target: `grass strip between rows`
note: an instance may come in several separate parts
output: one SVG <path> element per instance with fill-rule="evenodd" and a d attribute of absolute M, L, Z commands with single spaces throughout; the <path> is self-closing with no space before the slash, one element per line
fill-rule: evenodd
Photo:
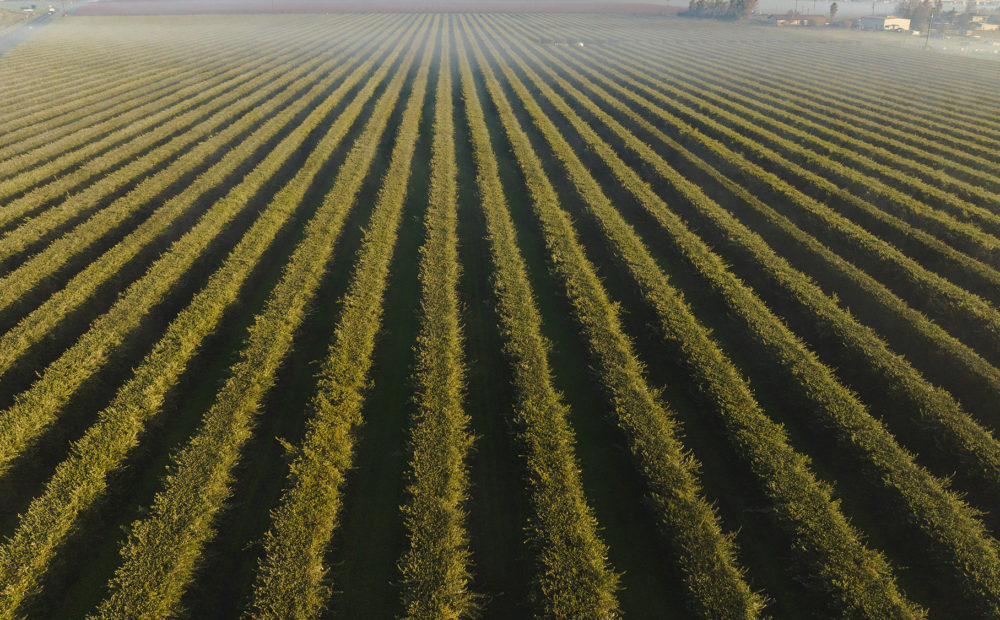
<path fill-rule="evenodd" d="M 74 446 L 71 455 L 59 465 L 41 495 L 33 500 L 14 533 L 0 548 L 0 615 L 12 614 L 23 599 L 33 591 L 60 544 L 71 530 L 79 514 L 100 499 L 106 487 L 109 474 L 118 468 L 138 442 L 147 422 L 157 414 L 167 392 L 172 388 L 199 347 L 237 297 L 255 263 L 254 256 L 260 256 L 294 204 L 285 202 L 280 209 L 256 225 L 189 305 L 172 321 L 165 334 L 117 393 L 108 407 L 100 413 L 98 420 Z M 365 99 L 362 93 L 355 101 L 354 109 L 345 110 L 343 124 L 348 124 L 359 114 Z M 360 75 L 368 70 L 368 63 L 363 63 L 354 70 Z M 323 222 L 333 228 L 327 218 Z"/>
<path fill-rule="evenodd" d="M 158 136 L 164 125 L 187 110 L 197 108 L 225 91 L 225 86 L 232 77 L 240 80 L 245 68 L 215 60 L 211 65 L 181 79 L 146 97 L 147 101 L 139 106 L 122 110 L 105 122 L 89 124 L 77 132 L 58 138 L 42 135 L 39 147 L 17 156 L 6 156 L 4 168 L 5 177 L 0 183 L 0 200 L 5 208 L 0 213 L 0 226 L 8 226 L 28 213 L 34 202 L 26 197 L 14 198 L 20 194 L 46 181 L 55 188 L 62 188 L 55 195 L 62 195 L 80 183 L 98 176 L 105 169 L 118 163 L 116 158 L 101 157 L 109 152 L 131 152 L 153 143 L 147 138 Z M 242 62 L 252 62 L 253 47 L 245 50 Z"/>
<path fill-rule="evenodd" d="M 90 292 L 104 279 L 96 276 L 98 267 L 115 255 L 114 264 L 120 266 L 166 230 L 194 204 L 200 196 L 240 166 L 258 146 L 271 138 L 281 126 L 273 117 L 288 120 L 292 116 L 281 111 L 283 106 L 300 111 L 291 100 L 293 94 L 307 88 L 317 75 L 325 75 L 334 69 L 339 76 L 344 68 L 340 64 L 353 52 L 349 49 L 341 49 L 327 60 L 317 56 L 290 70 L 283 64 L 260 78 L 264 84 L 248 85 L 254 96 L 244 98 L 235 107 L 221 111 L 219 115 L 236 115 L 240 116 L 224 129 L 207 137 L 165 169 L 145 180 L 126 194 L 54 241 L 42 251 L 32 256 L 0 280 L 0 312 L 9 308 L 33 288 L 145 206 L 179 178 L 195 169 L 214 153 L 225 147 L 225 154 L 177 194 L 168 199 L 112 249 L 94 261 L 72 280 L 0 338 L 0 376 L 22 351 L 85 299 L 78 286 Z M 251 129 L 251 134 L 237 144 L 230 143 Z"/>
<path fill-rule="evenodd" d="M 374 59 L 369 58 L 328 96 L 312 109 L 307 117 L 287 136 L 237 185 L 213 205 L 188 232 L 151 266 L 142 278 L 130 285 L 111 309 L 95 321 L 87 332 L 43 372 L 41 376 L 28 390 L 17 396 L 15 404 L 0 415 L 0 476 L 4 473 L 14 459 L 56 419 L 61 408 L 72 396 L 79 386 L 101 368 L 118 344 L 141 323 L 145 310 L 162 300 L 199 256 L 222 231 L 232 218 L 244 209 L 253 195 L 270 180 L 280 167 L 302 144 L 308 136 L 364 76 L 364 71 L 372 66 Z M 367 99 L 380 80 L 372 78 L 351 103 L 355 115 L 360 113 L 360 103 Z M 338 121 L 335 126 L 340 135 L 347 134 L 350 124 Z M 323 79 L 324 86 L 330 86 L 342 72 L 338 71 Z M 344 115 L 345 120 L 354 116 Z"/>
<path fill-rule="evenodd" d="M 996 190 L 1000 188 L 1000 178 L 954 161 L 949 157 L 909 147 L 858 126 L 863 119 L 853 116 L 850 123 L 826 117 L 821 118 L 793 101 L 790 93 L 769 88 L 765 85 L 754 84 L 755 98 L 748 95 L 743 83 L 729 79 L 725 88 L 718 88 L 723 73 L 712 71 L 703 63 L 676 61 L 668 68 L 682 71 L 678 77 L 667 77 L 664 73 L 667 67 L 642 50 L 630 50 L 622 56 L 633 60 L 630 64 L 635 68 L 640 61 L 649 70 L 657 67 L 657 82 L 667 79 L 675 87 L 705 102 L 745 116 L 772 128 L 781 135 L 811 144 L 810 150 L 840 162 L 853 162 L 856 168 L 873 172 L 884 178 L 893 179 L 900 186 L 910 188 L 910 195 L 925 197 L 946 208 L 961 222 L 975 221 L 995 229 L 1000 218 L 983 205 L 998 205 Z M 761 98 L 762 90 L 773 94 L 769 98 Z M 787 116 L 791 110 L 796 116 Z"/>
<path fill-rule="evenodd" d="M 893 353 L 874 331 L 858 322 L 803 275 L 795 270 L 753 233 L 724 214 L 720 206 L 683 178 L 650 148 L 564 80 L 548 72 L 576 102 L 591 112 L 661 177 L 683 192 L 686 199 L 724 228 L 730 240 L 741 245 L 754 254 L 761 273 L 770 279 L 782 296 L 796 303 L 825 330 L 835 335 L 846 349 L 853 353 L 877 380 L 894 394 L 910 417 L 918 416 L 924 429 L 936 431 L 938 441 L 947 444 L 947 451 L 961 460 L 968 476 L 987 486 L 986 490 L 994 497 L 1000 493 L 1000 445 L 990 432 L 975 422 L 949 393 L 931 384 L 903 358 Z M 644 207 L 677 242 L 692 261 L 711 281 L 710 272 L 725 273 L 720 259 L 709 251 L 633 173 L 618 179 L 633 191 Z M 547 58 L 567 74 L 583 82 L 607 103 L 617 101 L 614 95 L 575 74 L 570 68 L 554 59 Z M 736 279 L 730 275 L 719 275 L 719 291 L 737 291 Z M 770 313 L 759 301 L 755 300 L 756 313 Z M 733 305 L 751 307 L 750 301 L 739 302 L 733 301 Z M 576 118 L 570 122 L 581 128 L 583 120 Z M 603 156 L 609 161 L 618 158 L 612 154 Z M 595 146 L 607 152 L 607 146 Z M 795 348 L 804 350 L 800 342 Z M 609 164 L 614 170 L 619 164 Z M 596 140 L 593 134 L 586 139 Z"/>
<path fill-rule="evenodd" d="M 52 147 L 54 143 L 83 144 L 73 136 L 81 135 L 103 136 L 116 126 L 115 116 L 147 104 L 172 93 L 185 84 L 189 85 L 210 74 L 226 72 L 226 63 L 219 61 L 179 71 L 165 72 L 161 64 L 163 58 L 150 50 L 133 48 L 128 52 L 134 56 L 135 67 L 143 67 L 145 71 L 115 72 L 113 68 L 105 66 L 80 68 L 102 76 L 99 87 L 92 98 L 95 103 L 88 106 L 86 97 L 63 105 L 52 105 L 50 97 L 57 94 L 34 91 L 31 102 L 50 101 L 37 113 L 33 114 L 30 109 L 23 109 L 20 115 L 0 126 L 0 158 L 8 160 L 21 159 L 37 165 L 51 155 L 63 151 Z M 206 54 L 211 49 L 224 49 L 233 43 L 230 37 L 222 40 L 212 39 L 201 41 L 187 50 L 188 58 Z M 13 167 L 3 169 L 1 178 L 5 180 L 27 167 Z M 70 95 L 74 92 L 72 83 L 65 85 L 57 81 L 62 94 Z M 90 128 L 101 126 L 105 130 L 95 134 Z M 177 59 L 179 65 L 183 63 L 183 57 Z M 70 53 L 79 54 L 78 49 Z"/>
<path fill-rule="evenodd" d="M 645 381 L 641 365 L 621 326 L 617 311 L 601 285 L 593 266 L 586 258 L 566 214 L 559 206 L 557 194 L 499 85 L 477 50 L 481 70 L 531 192 L 535 212 L 542 225 L 553 268 L 563 282 L 577 318 L 587 339 L 603 384 L 613 404 L 616 419 L 630 441 L 630 449 L 650 487 L 650 497 L 668 541 L 675 550 L 697 613 L 706 617 L 750 618 L 759 616 L 766 600 L 750 590 L 735 556 L 735 545 L 723 532 L 716 513 L 704 498 L 697 477 L 697 464 L 682 447 L 675 418 Z M 509 79 L 508 68 L 503 60 L 494 56 Z M 649 259 L 640 268 L 657 270 Z M 534 109 L 530 111 L 537 122 L 539 110 Z M 538 122 L 544 133 L 552 129 Z M 515 85 L 518 96 L 525 93 Z"/>
<path fill-rule="evenodd" d="M 564 79 L 563 75 L 576 79 L 607 104 L 625 111 L 618 97 L 581 76 L 564 63 L 548 54 L 545 60 L 561 70 L 561 76 L 550 69 L 544 69 L 577 104 L 595 116 L 661 177 L 679 190 L 688 201 L 725 230 L 728 238 L 753 254 L 760 273 L 768 278 L 783 297 L 795 302 L 825 330 L 833 334 L 902 404 L 901 409 L 910 417 L 918 417 L 924 427 L 939 432 L 938 440 L 946 444 L 950 453 L 957 455 L 967 469 L 967 475 L 989 486 L 992 496 L 1000 492 L 1000 445 L 990 432 L 978 425 L 949 393 L 931 384 L 903 358 L 893 353 L 874 331 L 861 324 L 829 298 L 804 275 L 796 271 L 753 233 L 738 223 L 694 185 L 685 179 L 649 147 Z M 572 112 L 567 114 L 565 102 L 558 104 L 546 90 L 546 98 L 552 101 L 616 173 L 624 171 L 619 179 L 659 223 L 709 281 L 718 281 L 718 290 L 731 299 L 743 287 L 724 267 L 720 259 L 682 223 L 637 175 L 627 171 L 623 162 Z M 632 111 L 629 118 L 644 125 L 650 125 Z M 757 299 L 751 304 L 770 314 Z M 732 304 L 750 308 L 750 301 Z"/>
<path fill-rule="evenodd" d="M 679 132 L 683 140 L 695 148 L 705 150 L 739 172 L 734 182 L 742 178 L 750 182 L 750 187 L 761 185 L 787 197 L 797 208 L 795 218 L 806 218 L 803 225 L 814 230 L 817 236 L 835 236 L 856 252 L 850 259 L 894 289 L 899 289 L 908 299 L 948 325 L 961 324 L 960 339 L 978 350 L 989 348 L 994 351 L 1000 350 L 1000 312 L 980 297 L 925 269 L 914 260 L 817 201 L 803 194 L 772 173 L 766 171 L 716 140 L 685 124 L 664 109 L 650 102 L 644 109 Z M 615 69 L 613 58 L 601 66 L 606 74 L 655 98 L 663 97 L 658 92 Z M 628 88 L 620 87 L 625 93 Z"/>
<path fill-rule="evenodd" d="M 541 332 L 541 321 L 507 205 L 491 140 L 463 42 L 457 45 L 464 101 L 477 173 L 477 183 L 484 213 L 495 271 L 493 286 L 497 295 L 504 350 L 510 362 L 515 390 L 515 413 L 524 454 L 532 511 L 528 529 L 538 568 L 533 582 L 540 614 L 559 618 L 607 618 L 616 614 L 618 578 L 609 565 L 606 546 L 599 538 L 597 521 L 587 503 L 575 454 L 573 431 L 568 422 L 569 409 L 553 385 L 547 354 L 548 344 Z"/>
<path fill-rule="evenodd" d="M 713 287 L 720 292 L 744 329 L 768 356 L 772 368 L 782 368 L 789 388 L 802 393 L 811 410 L 820 415 L 819 423 L 835 432 L 841 444 L 854 452 L 871 477 L 896 495 L 906 514 L 934 541 L 936 555 L 953 570 L 966 594 L 982 613 L 1000 613 L 997 596 L 1000 591 L 1000 563 L 994 543 L 972 510 L 913 461 L 913 457 L 902 449 L 881 423 L 872 418 L 866 409 L 753 294 L 725 269 L 724 264 L 691 234 L 676 217 L 667 216 L 667 206 L 570 107 L 518 59 L 534 84 L 582 136 L 586 142 L 610 167 L 620 183 L 627 188 L 673 237 L 687 240 L 685 251 Z M 657 300 L 669 290 L 665 279 L 657 286 L 650 285 L 651 273 L 661 273 L 636 236 L 617 213 L 578 159 L 513 75 L 507 75 L 547 137 L 587 203 L 602 202 L 595 212 L 620 256 L 657 307 L 661 322 L 668 323 L 681 309 Z M 962 431 L 978 430 L 978 455 L 983 465 L 997 467 L 998 446 L 991 436 L 964 416 Z M 709 378 L 698 373 L 698 384 L 705 384 Z M 696 343 L 684 348 L 705 347 L 707 343 Z M 969 431 L 957 437 L 967 440 Z M 631 138 L 632 149 L 640 144 Z M 509 57 L 518 58 L 509 48 Z"/>
<path fill-rule="evenodd" d="M 353 433 L 359 424 L 376 337 L 381 327 L 384 297 L 406 196 L 425 98 L 435 36 L 424 31 L 423 58 L 408 99 L 390 159 L 354 270 L 330 348 L 319 372 L 317 389 L 310 402 L 308 426 L 303 442 L 297 447 L 280 503 L 272 513 L 272 524 L 263 542 L 264 552 L 256 575 L 251 615 L 260 618 L 312 618 L 319 615 L 330 596 L 323 559 L 338 520 L 344 476 L 353 458 Z M 439 17 L 435 28 L 425 28 L 436 35 Z M 402 79 L 406 71 L 400 71 L 398 79 Z"/>
<path fill-rule="evenodd" d="M 403 601 L 408 619 L 470 617 L 478 609 L 475 595 L 470 591 L 471 569 L 466 507 L 470 485 L 466 462 L 473 440 L 469 430 L 470 418 L 463 408 L 465 381 L 462 331 L 458 287 L 460 268 L 458 255 L 457 218 L 458 189 L 449 29 L 444 27 L 435 102 L 429 198 L 419 274 L 421 290 L 421 328 L 416 349 L 416 367 L 414 371 L 417 410 L 412 425 L 410 442 L 412 451 L 409 467 L 408 501 L 402 509 L 410 547 L 399 562 L 403 580 Z"/>
<path fill-rule="evenodd" d="M 756 210 L 767 215 L 817 257 L 814 265 L 855 284 L 867 298 L 877 302 L 886 314 L 892 316 L 894 327 L 907 330 L 907 337 L 927 344 L 921 350 L 925 356 L 932 351 L 942 361 L 946 371 L 958 375 L 950 382 L 959 393 L 973 393 L 969 400 L 985 400 L 992 406 L 992 397 L 1000 388 L 1000 373 L 977 354 L 918 312 L 908 307 L 904 302 L 875 280 L 826 248 L 755 198 L 751 194 L 705 163 L 642 116 L 627 106 L 623 101 L 633 101 L 645 110 L 654 105 L 627 88 L 621 87 L 594 69 L 574 63 L 575 70 L 564 62 L 552 59 L 564 71 L 563 75 L 575 80 L 609 106 L 652 135 L 688 163 L 696 167 Z M 787 261 L 772 250 L 759 236 L 744 226 L 731 214 L 709 199 L 701 189 L 668 166 L 658 165 L 662 159 L 644 147 L 638 147 L 637 153 L 652 165 L 659 175 L 673 185 L 697 210 L 699 214 L 733 241 L 732 245 L 750 254 L 759 274 L 766 274 L 779 284 L 771 290 L 786 291 L 791 284 L 806 285 Z M 831 308 L 817 296 L 823 294 L 810 282 L 808 286 L 788 298 L 809 298 L 810 316 L 847 315 L 841 308 Z M 600 114 L 600 110 L 585 98 L 578 100 L 594 114 Z M 581 70 L 605 85 L 609 91 L 582 75 Z M 569 62 L 574 62 L 567 55 L 560 55 Z M 868 338 L 869 346 L 874 346 L 874 340 Z M 783 278 L 770 275 L 784 273 Z"/>
<path fill-rule="evenodd" d="M 343 165 L 334 186 L 307 227 L 306 235 L 285 267 L 281 279 L 251 327 L 238 359 L 197 433 L 175 457 L 165 487 L 156 495 L 148 517 L 133 524 L 128 541 L 122 549 L 123 561 L 112 580 L 110 595 L 100 604 L 95 617 L 106 618 L 159 616 L 172 614 L 192 576 L 203 548 L 212 535 L 214 515 L 226 504 L 231 491 L 230 486 L 242 446 L 252 435 L 253 421 L 268 390 L 274 385 L 276 372 L 292 344 L 293 337 L 322 278 L 346 216 L 374 157 L 381 134 L 385 129 L 418 49 L 412 39 L 402 65 L 396 72 Z M 335 130 L 326 135 L 297 175 L 274 200 L 285 218 L 301 200 L 309 184 L 344 134 Z M 377 80 L 382 80 L 402 49 L 398 48 L 379 70 Z M 300 578 L 305 566 L 296 565 L 296 578 Z M 410 32 L 419 31 L 420 21 L 414 21 Z M 299 617 L 293 613 L 282 617 Z M 252 241 L 254 231 L 247 234 Z"/>
<path fill-rule="evenodd" d="M 764 121 L 751 122 L 753 115 L 743 111 L 732 112 L 692 99 L 658 75 L 649 73 L 648 64 L 645 68 L 629 67 L 633 74 L 655 84 L 656 97 L 666 110 L 707 133 L 712 133 L 742 147 L 741 153 L 768 170 L 779 170 L 781 180 L 811 199 L 820 201 L 852 223 L 922 257 L 920 264 L 940 273 L 993 301 L 998 300 L 991 292 L 1000 287 L 1000 275 L 994 267 L 1000 256 L 1000 240 L 984 230 L 983 225 L 998 222 L 998 217 L 981 208 L 979 225 L 961 221 L 867 175 L 847 167 L 824 154 L 811 151 L 792 140 L 760 128 Z M 957 199 L 947 193 L 954 210 L 972 212 L 973 206 L 954 204 Z M 804 132 L 797 136 L 799 142 L 808 139 Z M 625 67 L 619 60 L 613 59 L 615 66 Z M 926 184 L 922 191 L 933 192 Z"/>
<path fill-rule="evenodd" d="M 4 104 L 11 103 L 10 110 L 0 116 L 0 151 L 8 155 L 24 151 L 45 143 L 38 135 L 57 129 L 56 137 L 108 120 L 118 108 L 127 109 L 141 105 L 142 98 L 159 84 L 171 84 L 178 73 L 165 73 L 162 66 L 181 65 L 193 58 L 201 58 L 213 48 L 222 59 L 230 59 L 230 50 L 234 43 L 241 43 L 242 31 L 236 30 L 214 38 L 204 34 L 184 36 L 174 28 L 174 44 L 166 46 L 149 45 L 149 39 L 122 41 L 116 36 L 102 36 L 99 31 L 87 29 L 81 38 L 82 30 L 71 27 L 60 32 L 50 24 L 44 29 L 55 37 L 70 33 L 64 40 L 65 46 L 58 54 L 58 64 L 69 74 L 41 76 L 34 65 L 30 71 L 22 71 L 38 77 L 34 83 L 23 85 L 21 98 L 12 92 L 10 100 L 5 97 Z M 36 39 L 31 46 L 20 46 L 25 49 L 51 44 Z M 140 38 L 148 28 L 134 29 Z M 81 45 L 86 46 L 86 54 L 81 54 Z"/>
<path fill-rule="evenodd" d="M 84 166 L 32 190 L 3 208 L 8 211 L 34 215 L 21 220 L 16 228 L 0 236 L 0 263 L 8 261 L 70 220 L 90 211 L 104 199 L 124 190 L 134 193 L 139 185 L 147 185 L 149 173 L 170 162 L 167 168 L 154 175 L 163 180 L 175 179 L 185 173 L 174 165 L 174 156 L 180 158 L 196 150 L 206 153 L 205 142 L 216 142 L 220 133 L 231 135 L 225 126 L 230 123 L 237 124 L 252 103 L 264 101 L 263 93 L 272 90 L 280 77 L 286 84 L 289 70 L 307 49 L 306 45 L 316 43 L 316 34 L 310 39 L 301 34 L 300 45 L 265 62 L 249 60 L 236 76 L 227 82 L 210 87 L 205 85 L 203 105 L 197 105 L 150 131 L 87 162 Z M 81 184 L 92 179 L 97 180 L 84 188 Z M 52 208 L 42 208 L 54 202 Z M 70 196 L 66 194 L 76 188 Z"/>

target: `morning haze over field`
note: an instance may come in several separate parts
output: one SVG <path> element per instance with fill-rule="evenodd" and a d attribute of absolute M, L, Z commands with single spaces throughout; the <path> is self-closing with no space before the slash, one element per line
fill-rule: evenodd
<path fill-rule="evenodd" d="M 898 5 L 704 0 L 672 4 L 597 0 L 219 0 L 75 0 L 50 4 L 0 1 L 0 618 L 961 618 L 1000 617 L 1000 64 L 1000 22 L 994 4 L 906 1 Z"/>

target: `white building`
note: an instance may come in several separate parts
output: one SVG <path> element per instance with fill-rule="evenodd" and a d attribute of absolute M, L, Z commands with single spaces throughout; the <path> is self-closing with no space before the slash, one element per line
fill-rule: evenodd
<path fill-rule="evenodd" d="M 859 29 L 866 30 L 895 31 L 906 31 L 910 30 L 910 19 L 906 18 L 879 16 L 867 16 L 859 18 Z"/>

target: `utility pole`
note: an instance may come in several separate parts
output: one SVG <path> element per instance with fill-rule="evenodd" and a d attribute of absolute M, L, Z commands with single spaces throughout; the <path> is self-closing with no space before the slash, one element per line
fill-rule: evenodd
<path fill-rule="evenodd" d="M 932 9 L 930 16 L 925 39 L 925 44 L 923 49 L 926 50 L 929 48 L 929 40 L 934 18 L 937 11 Z"/>

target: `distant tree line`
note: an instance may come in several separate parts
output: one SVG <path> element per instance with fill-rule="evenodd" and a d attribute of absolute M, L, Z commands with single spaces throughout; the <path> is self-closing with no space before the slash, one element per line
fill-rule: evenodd
<path fill-rule="evenodd" d="M 896 7 L 896 15 L 911 19 L 911 27 L 914 29 L 924 29 L 929 24 L 932 13 L 939 17 L 941 13 L 941 0 L 937 0 L 934 4 L 929 0 L 900 0 Z"/>
<path fill-rule="evenodd" d="M 757 6 L 757 0 L 690 0 L 688 10 L 681 12 L 682 16 L 720 19 L 727 20 L 737 20 L 749 16 Z"/>
<path fill-rule="evenodd" d="M 962 26 L 972 21 L 972 17 L 977 11 L 977 0 L 966 0 L 964 13 L 959 14 L 954 7 L 945 13 L 942 7 L 942 0 L 912 0 L 900 0 L 896 7 L 896 14 L 902 17 L 907 17 L 911 19 L 911 28 L 916 29 L 924 29 L 930 27 L 933 17 L 933 24 L 943 25 Z"/>

